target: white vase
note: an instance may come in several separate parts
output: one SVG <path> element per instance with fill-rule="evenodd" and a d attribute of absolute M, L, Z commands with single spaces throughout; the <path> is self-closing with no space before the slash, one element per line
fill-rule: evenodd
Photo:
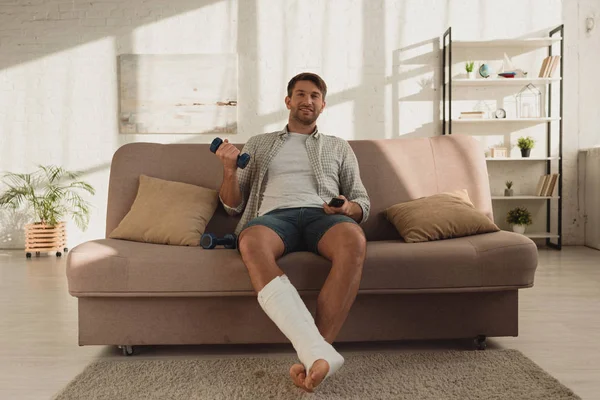
<path fill-rule="evenodd" d="M 476 75 L 474 71 L 470 71 L 472 72 L 467 72 L 468 79 L 475 79 L 476 77 Z"/>
<path fill-rule="evenodd" d="M 520 234 L 524 234 L 526 226 L 524 225 L 513 225 L 512 227 L 513 231 Z"/>

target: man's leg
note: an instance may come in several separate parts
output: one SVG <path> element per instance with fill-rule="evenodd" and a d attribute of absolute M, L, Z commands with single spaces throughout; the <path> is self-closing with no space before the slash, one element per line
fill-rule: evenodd
<path fill-rule="evenodd" d="M 303 365 L 319 377 L 319 383 L 328 375 L 335 372 L 343 363 L 343 359 L 321 335 L 312 317 L 295 289 L 274 261 L 284 252 L 284 246 L 282 240 L 277 233 L 265 226 L 256 225 L 246 229 L 240 234 L 239 243 L 240 254 L 248 269 L 253 286 L 257 292 L 260 305 L 266 313 L 293 344 Z M 311 391 L 316 385 L 305 385 L 305 375 L 290 370 L 294 383 L 298 386 Z"/>
<path fill-rule="evenodd" d="M 362 269 L 366 253 L 366 239 L 362 230 L 357 224 L 346 222 L 341 222 L 328 229 L 321 239 L 318 244 L 318 252 L 332 262 L 332 267 L 318 298 L 317 304 L 316 323 L 319 330 L 328 343 L 333 343 L 346 319 L 350 309 L 356 297 L 362 276 Z"/>
<path fill-rule="evenodd" d="M 356 296 L 362 275 L 362 267 L 366 252 L 366 240 L 362 230 L 351 218 L 338 215 L 327 216 L 322 210 L 313 212 L 305 233 L 305 238 L 309 248 L 332 261 L 332 267 L 328 277 L 318 297 L 316 323 L 320 333 L 328 343 L 332 344 L 340 330 L 347 316 Z M 309 387 L 314 387 L 321 384 L 323 374 L 313 374 L 311 370 L 304 382 Z M 290 371 L 292 376 L 304 376 L 305 370 L 301 364 L 295 364 Z M 340 218 L 346 220 L 340 222 Z"/>
<path fill-rule="evenodd" d="M 238 243 L 240 252 L 242 259 L 248 270 L 249 274 L 254 290 L 258 293 L 270 282 L 276 277 L 283 275 L 283 271 L 277 265 L 276 260 L 280 258 L 284 252 L 284 243 L 277 233 L 265 226 L 259 225 L 254 225 L 243 230 L 240 234 Z"/>

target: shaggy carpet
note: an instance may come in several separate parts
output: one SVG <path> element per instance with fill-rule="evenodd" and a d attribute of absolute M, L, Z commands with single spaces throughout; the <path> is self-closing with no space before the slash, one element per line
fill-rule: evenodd
<path fill-rule="evenodd" d="M 264 357 L 232 357 L 216 359 L 148 359 L 124 358 L 120 360 L 100 360 L 89 365 L 54 398 L 58 400 L 83 399 L 117 399 L 126 400 L 149 399 L 303 399 L 408 399 L 431 400 L 454 399 L 518 399 L 539 400 L 581 399 L 517 350 L 452 351 L 409 353 L 371 353 L 347 356 L 344 366 L 334 375 L 329 378 L 313 393 L 307 393 L 294 386 L 288 374 L 290 366 L 298 361 L 292 356 Z"/>

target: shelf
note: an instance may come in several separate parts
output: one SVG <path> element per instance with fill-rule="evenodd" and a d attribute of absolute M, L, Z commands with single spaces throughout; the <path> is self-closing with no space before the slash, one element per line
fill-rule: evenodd
<path fill-rule="evenodd" d="M 482 124 L 489 123 L 493 124 L 508 123 L 542 123 L 554 121 L 558 121 L 561 119 L 557 117 L 548 118 L 550 117 L 543 118 L 510 118 L 512 119 L 504 118 L 493 118 L 471 119 L 452 119 L 452 123 L 465 124 Z"/>
<path fill-rule="evenodd" d="M 532 196 L 522 195 L 519 195 L 515 196 L 491 196 L 492 200 L 542 200 L 555 199 L 559 199 L 559 197 L 557 196 Z"/>
<path fill-rule="evenodd" d="M 542 161 L 555 160 L 559 160 L 559 157 L 522 157 L 516 158 L 518 157 L 506 158 L 502 157 L 501 159 L 500 157 L 494 158 L 490 157 L 486 157 L 486 161 Z"/>
<path fill-rule="evenodd" d="M 498 86 L 517 85 L 538 84 L 548 84 L 554 82 L 558 82 L 562 79 L 559 77 L 555 78 L 486 78 L 488 79 L 480 78 L 475 79 L 459 78 L 452 79 L 452 86 Z"/>
<path fill-rule="evenodd" d="M 526 232 L 523 235 L 532 239 L 552 238 L 557 239 L 559 238 L 559 235 L 550 233 L 548 232 L 534 232 L 530 233 Z"/>
<path fill-rule="evenodd" d="M 556 134 L 558 134 L 558 146 L 562 149 L 564 129 L 562 121 L 564 100 L 563 96 L 564 70 L 563 66 L 564 54 L 564 25 L 561 24 L 545 32 L 534 33 L 524 37 L 514 37 L 504 38 L 495 34 L 491 40 L 452 40 L 453 30 L 451 26 L 444 31 L 440 66 L 445 75 L 442 84 L 441 106 L 443 117 L 441 123 L 442 135 L 451 135 L 454 131 L 473 136 L 492 136 L 505 135 L 505 142 L 513 132 L 523 129 L 528 129 L 546 132 L 547 147 L 554 143 Z M 484 93 L 500 95 L 518 91 L 529 85 L 536 85 L 540 91 L 546 95 L 556 86 L 561 86 L 560 94 L 555 102 L 554 92 L 549 103 L 543 94 L 543 107 L 534 113 L 511 113 L 505 118 L 496 118 L 493 109 L 487 108 L 485 112 L 461 115 L 461 102 L 469 98 L 474 101 L 479 100 Z M 563 196 L 558 195 L 560 191 L 551 192 L 551 196 L 520 195 L 512 196 L 502 196 L 505 190 L 498 188 L 500 196 L 491 196 L 492 203 L 495 208 L 511 207 L 520 203 L 536 207 L 548 205 L 545 215 L 545 224 L 523 235 L 532 239 L 545 239 L 549 246 L 560 250 L 562 246 L 562 222 Z M 530 73 L 526 76 L 521 74 L 512 78 L 503 77 L 495 71 L 487 78 L 480 77 L 475 68 L 475 75 L 465 73 L 463 60 L 476 60 L 490 62 L 505 58 L 525 54 L 538 54 L 540 59 L 543 53 L 561 56 L 560 67 L 550 76 L 540 77 L 538 71 L 541 66 L 539 61 L 530 60 L 530 64 L 526 69 Z M 513 169 L 517 164 L 508 165 L 501 163 L 488 164 L 488 161 L 528 161 L 532 167 L 550 166 L 558 168 L 559 177 L 557 181 L 559 189 L 563 181 L 563 157 L 549 148 L 548 152 L 535 152 L 535 157 L 520 157 L 520 152 L 510 151 L 503 153 L 506 157 L 494 158 L 490 155 L 499 153 L 487 152 L 485 159 L 489 169 L 502 168 L 501 173 L 514 173 Z M 546 117 L 517 118 L 523 115 L 540 115 Z M 461 54 L 456 59 L 452 54 L 453 50 Z M 453 97 L 460 93 L 459 104 Z M 485 118 L 467 118 L 475 116 Z M 531 189 L 529 193 L 538 191 Z"/>
<path fill-rule="evenodd" d="M 466 48 L 489 47 L 527 47 L 531 48 L 542 47 L 546 47 L 559 42 L 563 39 L 559 37 L 546 38 L 516 39 L 504 39 L 480 41 L 452 41 L 452 48 Z"/>

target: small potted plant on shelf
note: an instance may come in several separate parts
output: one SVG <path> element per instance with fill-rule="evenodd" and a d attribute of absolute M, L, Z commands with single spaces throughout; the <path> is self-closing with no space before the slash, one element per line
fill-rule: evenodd
<path fill-rule="evenodd" d="M 62 256 L 61 250 L 67 252 L 66 243 L 66 229 L 63 217 L 70 215 L 81 230 L 87 229 L 90 213 L 90 204 L 80 196 L 80 191 L 95 194 L 94 188 L 87 183 L 79 180 L 80 172 L 71 172 L 56 166 L 40 166 L 38 170 L 29 174 L 5 173 L 2 182 L 7 188 L 0 196 L 0 207 L 9 207 L 15 209 L 24 205 L 30 207 L 33 211 L 35 218 L 34 222 L 25 226 L 26 246 L 26 255 L 28 259 L 34 251 L 38 256 L 42 251 L 47 252 L 56 251 L 56 256 Z"/>
<path fill-rule="evenodd" d="M 504 195 L 509 197 L 512 196 L 513 196 L 513 188 L 512 190 L 513 182 L 511 181 L 506 181 L 506 187 L 504 193 Z"/>
<path fill-rule="evenodd" d="M 532 137 L 528 136 L 529 137 L 520 137 L 518 140 L 517 146 L 520 148 L 522 157 L 529 157 L 530 155 L 531 149 L 534 147 L 535 141 Z"/>
<path fill-rule="evenodd" d="M 473 79 L 475 78 L 475 74 L 473 70 L 474 66 L 474 61 L 467 61 L 465 64 L 465 69 L 467 73 L 467 75 L 469 79 Z"/>
<path fill-rule="evenodd" d="M 506 222 L 512 225 L 513 231 L 517 233 L 523 234 L 527 225 L 531 225 L 533 223 L 531 213 L 524 207 L 516 207 L 508 212 Z"/>

